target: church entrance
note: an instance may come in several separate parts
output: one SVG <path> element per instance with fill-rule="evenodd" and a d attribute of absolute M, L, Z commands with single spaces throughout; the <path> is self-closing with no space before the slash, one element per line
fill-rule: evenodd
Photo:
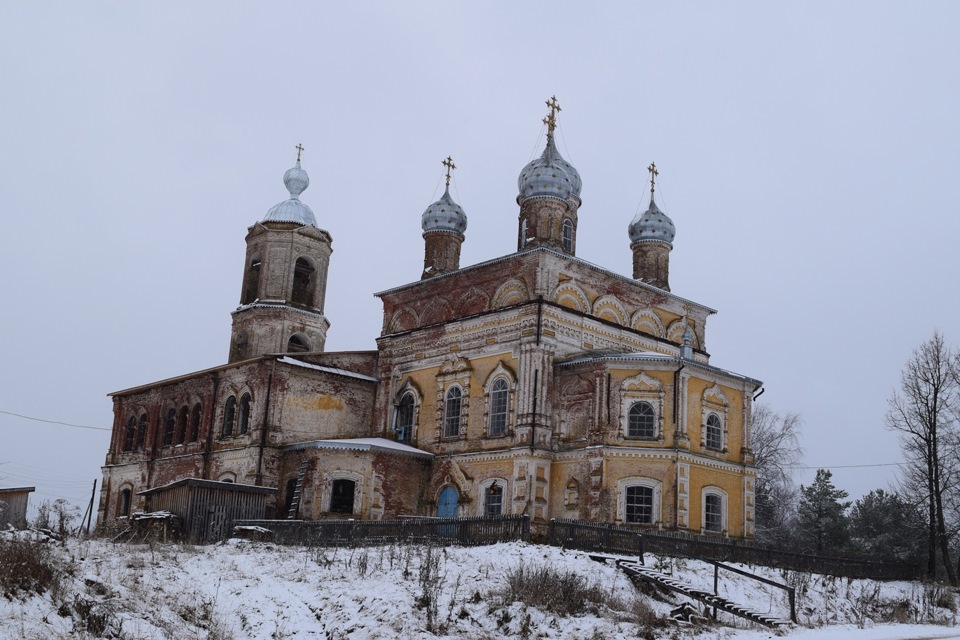
<path fill-rule="evenodd" d="M 333 482 L 331 499 L 330 512 L 337 513 L 352 514 L 354 511 L 355 482 L 347 479 L 338 479 Z"/>
<path fill-rule="evenodd" d="M 437 517 L 444 518 L 456 518 L 458 515 L 458 507 L 459 495 L 457 490 L 452 486 L 447 486 L 440 493 L 437 506 Z"/>

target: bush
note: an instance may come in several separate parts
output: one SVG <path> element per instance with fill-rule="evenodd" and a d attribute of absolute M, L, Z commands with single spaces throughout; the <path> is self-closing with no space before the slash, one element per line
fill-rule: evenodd
<path fill-rule="evenodd" d="M 48 590 L 59 591 L 61 574 L 50 546 L 41 542 L 17 539 L 0 539 L 0 592 L 9 599 L 21 594 L 37 593 L 42 594 Z"/>
<path fill-rule="evenodd" d="M 563 572 L 546 565 L 530 566 L 521 563 L 507 574 L 507 586 L 506 603 L 518 602 L 562 615 L 576 615 L 592 608 L 596 610 L 599 606 L 607 604 L 607 593 L 595 584 L 591 585 L 583 576 L 569 571 Z"/>

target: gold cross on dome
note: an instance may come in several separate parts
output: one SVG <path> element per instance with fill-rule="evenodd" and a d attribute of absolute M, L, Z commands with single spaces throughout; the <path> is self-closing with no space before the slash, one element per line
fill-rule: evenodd
<path fill-rule="evenodd" d="M 449 187 L 451 177 L 451 173 L 456 167 L 452 160 L 452 157 L 448 156 L 442 163 L 446 168 L 446 186 Z"/>
<path fill-rule="evenodd" d="M 656 167 L 655 162 L 651 162 L 647 169 L 650 174 L 651 186 L 651 194 L 653 194 L 655 190 L 655 183 L 656 177 L 660 174 Z"/>
<path fill-rule="evenodd" d="M 552 133 L 556 127 L 556 113 L 562 110 L 554 95 L 545 103 L 550 110 L 549 115 L 543 119 L 544 124 L 546 124 L 550 133 Z"/>
<path fill-rule="evenodd" d="M 301 159 L 301 154 L 304 149 L 303 145 L 298 143 L 295 148 L 296 148 L 298 152 L 297 159 L 298 163 Z"/>

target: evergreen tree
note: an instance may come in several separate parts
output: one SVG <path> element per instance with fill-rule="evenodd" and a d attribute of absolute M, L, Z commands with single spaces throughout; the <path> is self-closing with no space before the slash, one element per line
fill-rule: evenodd
<path fill-rule="evenodd" d="M 850 512 L 849 521 L 850 547 L 853 551 L 872 560 L 892 562 L 920 562 L 925 551 L 924 544 L 926 525 L 922 512 L 896 494 L 877 489 L 870 492 L 855 502 Z"/>
<path fill-rule="evenodd" d="M 801 485 L 797 517 L 798 531 L 802 548 L 809 553 L 832 555 L 839 554 L 846 545 L 848 533 L 848 525 L 846 512 L 851 503 L 841 501 L 848 496 L 847 492 L 834 486 L 832 480 L 832 473 L 825 469 L 818 469 L 813 483 L 808 488 Z"/>

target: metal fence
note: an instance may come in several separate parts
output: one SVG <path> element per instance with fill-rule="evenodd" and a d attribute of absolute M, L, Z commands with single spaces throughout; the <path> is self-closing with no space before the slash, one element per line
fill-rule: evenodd
<path fill-rule="evenodd" d="M 290 520 L 243 520 L 234 523 L 236 527 L 258 527 L 270 531 L 270 539 L 281 544 L 294 544 L 314 546 L 362 546 L 408 542 L 427 542 L 436 544 L 468 546 L 483 545 L 515 540 L 528 541 L 530 536 L 530 523 L 528 515 L 514 516 L 463 518 L 450 519 L 410 517 L 393 520 L 324 520 L 312 521 Z"/>

